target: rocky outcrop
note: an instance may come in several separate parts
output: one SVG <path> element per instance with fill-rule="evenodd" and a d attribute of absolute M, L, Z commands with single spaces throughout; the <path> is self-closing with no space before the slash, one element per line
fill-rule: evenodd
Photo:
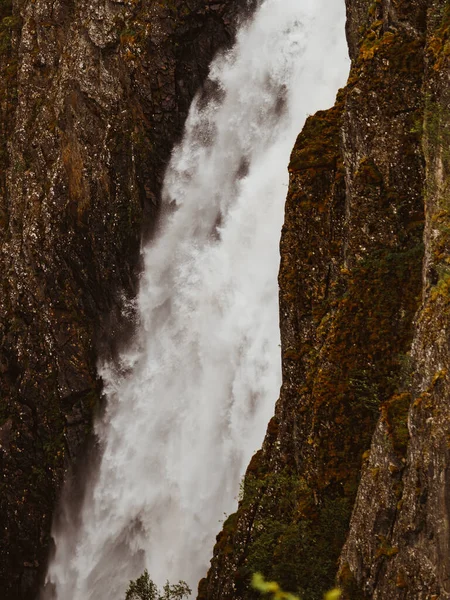
<path fill-rule="evenodd" d="M 89 1 L 4 0 L 0 7 L 0 193 L 0 341 L 1 398 L 0 403 L 0 589 L 5 600 L 34 598 L 48 551 L 51 517 L 64 475 L 74 464 L 86 442 L 101 392 L 95 369 L 98 352 L 115 351 L 104 342 L 116 341 L 126 322 L 125 300 L 134 294 L 143 222 L 148 236 L 155 221 L 162 178 L 172 145 L 180 134 L 191 99 L 205 77 L 210 60 L 218 48 L 230 43 L 237 16 L 249 2 L 121 0 Z"/>
<path fill-rule="evenodd" d="M 405 384 L 405 403 L 402 415 L 394 416 L 393 424 L 386 418 L 389 404 L 383 406 L 367 461 L 364 466 L 348 539 L 341 557 L 341 570 L 350 574 L 361 596 L 371 598 L 450 598 L 449 530 L 450 506 L 448 502 L 449 470 L 449 384 L 447 372 L 450 361 L 448 330 L 449 313 L 448 276 L 449 247 L 448 228 L 448 182 L 450 167 L 448 152 L 449 104 L 450 99 L 448 49 L 450 26 L 450 7 L 445 2 L 431 2 L 428 8 L 427 29 L 424 33 L 425 55 L 424 82 L 422 93 L 423 118 L 415 128 L 421 137 L 425 161 L 424 200 L 426 214 L 424 240 L 425 249 L 420 307 L 415 317 L 411 355 L 411 373 Z M 398 448 L 395 441 L 403 437 L 402 447 Z"/>
<path fill-rule="evenodd" d="M 448 226 L 450 7 L 444 0 L 347 0 L 347 30 L 352 66 L 347 87 L 338 94 L 336 106 L 309 119 L 294 148 L 290 164 L 290 185 L 281 244 L 280 299 L 283 369 L 283 388 L 262 449 L 255 455 L 248 468 L 237 513 L 228 518 L 217 540 L 208 577 L 200 583 L 199 599 L 252 598 L 248 577 L 257 570 L 279 582 L 284 588 L 318 600 L 337 577 L 347 599 L 449 599 L 449 405 L 449 247 Z"/>

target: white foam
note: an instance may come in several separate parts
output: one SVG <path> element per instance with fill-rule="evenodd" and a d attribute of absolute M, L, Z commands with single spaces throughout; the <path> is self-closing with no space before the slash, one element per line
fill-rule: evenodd
<path fill-rule="evenodd" d="M 181 144 L 175 149 L 166 175 L 163 196 L 164 214 L 160 234 L 143 250 L 145 267 L 137 300 L 139 321 L 135 341 L 122 356 L 120 374 L 110 363 L 100 367 L 108 398 L 107 413 L 96 429 L 104 449 L 97 477 L 90 483 L 77 532 L 68 526 L 54 532 L 57 550 L 46 579 L 54 584 L 58 600 L 106 600 L 123 597 L 129 579 L 137 576 L 145 566 L 159 585 L 184 579 L 194 588 L 205 574 L 222 517 L 235 509 L 240 480 L 251 455 L 260 446 L 280 388 L 280 366 L 277 275 L 279 260 L 278 246 L 288 180 L 287 169 L 290 152 L 307 114 L 332 105 L 338 87 L 345 83 L 349 65 L 344 33 L 345 0 L 266 0 L 248 24 L 240 29 L 234 49 L 212 62 L 210 77 L 217 92 L 206 102 L 194 99 Z"/>

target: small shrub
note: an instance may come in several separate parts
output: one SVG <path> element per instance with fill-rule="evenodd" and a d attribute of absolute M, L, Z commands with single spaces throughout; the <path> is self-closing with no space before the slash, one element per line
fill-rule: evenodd
<path fill-rule="evenodd" d="M 147 568 L 141 576 L 135 580 L 130 581 L 129 586 L 126 593 L 125 600 L 182 600 L 189 597 L 191 593 L 191 590 L 185 581 L 180 581 L 176 584 L 172 585 L 168 582 L 164 585 L 162 593 L 150 577 Z"/>
<path fill-rule="evenodd" d="M 264 577 L 259 573 L 254 573 L 252 580 L 252 587 L 262 594 L 271 594 L 273 600 L 300 600 L 299 596 L 286 592 L 282 590 L 277 582 L 271 581 L 266 581 Z M 341 591 L 336 588 L 331 590 L 324 595 L 324 600 L 339 600 L 341 596 Z"/>

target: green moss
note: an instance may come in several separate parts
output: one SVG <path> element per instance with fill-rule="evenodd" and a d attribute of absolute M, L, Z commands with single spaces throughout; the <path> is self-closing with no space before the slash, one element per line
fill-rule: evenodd
<path fill-rule="evenodd" d="M 314 413 L 316 423 L 330 423 L 330 427 L 320 431 L 320 437 L 312 437 L 317 462 L 314 486 L 323 489 L 328 485 L 343 484 L 350 497 L 356 488 L 361 453 L 368 447 L 381 403 L 405 384 L 405 357 L 412 337 L 411 322 L 418 307 L 423 249 L 421 242 L 410 250 L 401 252 L 382 250 L 374 253 L 348 275 L 347 290 L 335 303 L 333 324 L 331 328 L 327 325 L 323 332 L 324 344 L 320 357 L 310 356 L 310 365 L 320 359 L 320 366 L 308 373 L 306 381 L 309 398 L 304 401 Z M 402 310 L 405 318 L 398 319 Z"/>
<path fill-rule="evenodd" d="M 431 161 L 439 160 L 443 162 L 444 173 L 448 173 L 450 168 L 450 111 L 448 107 L 441 102 L 436 102 L 430 95 L 426 95 L 423 127 L 424 143 L 427 152 Z M 447 176 L 443 181 L 438 184 L 442 187 L 439 192 L 444 195 L 446 202 L 443 204 L 450 209 L 450 204 L 448 196 L 449 181 Z M 428 185 L 428 193 L 437 191 L 435 178 L 429 178 Z"/>
<path fill-rule="evenodd" d="M 261 572 L 267 577 L 275 580 L 287 591 L 298 593 L 305 598 L 321 600 L 325 591 L 333 586 L 336 569 L 336 561 L 344 541 L 352 504 L 344 497 L 326 498 L 322 504 L 316 504 L 313 493 L 304 480 L 287 467 L 282 472 L 269 474 L 260 479 L 247 475 L 245 482 L 245 496 L 239 511 L 256 509 L 253 519 L 251 531 L 251 543 L 248 547 L 237 576 L 241 588 L 240 592 L 251 597 L 255 594 L 249 588 L 250 578 L 254 572 Z"/>
<path fill-rule="evenodd" d="M 366 157 L 360 163 L 359 167 L 354 176 L 355 181 L 357 184 L 372 187 L 370 186 L 380 187 L 383 183 L 383 179 L 381 174 L 373 160 Z"/>
<path fill-rule="evenodd" d="M 399 550 L 397 546 L 391 546 L 385 536 L 380 536 L 379 541 L 380 542 L 376 552 L 376 557 L 378 558 L 383 557 L 387 558 L 391 558 L 397 554 Z"/>
<path fill-rule="evenodd" d="M 360 45 L 360 53 L 358 59 L 353 63 L 348 82 L 349 90 L 358 85 L 362 80 L 366 82 L 370 81 L 370 88 L 377 95 L 383 95 L 384 104 L 393 110 L 408 101 L 403 95 L 405 89 L 405 84 L 415 78 L 419 85 L 423 77 L 424 69 L 424 41 L 421 36 L 410 35 L 404 30 L 398 30 L 394 32 L 384 30 L 379 21 L 374 21 L 365 33 Z M 365 94 L 359 98 L 359 102 L 365 102 Z M 397 80 L 398 84 L 393 84 L 393 80 Z"/>
<path fill-rule="evenodd" d="M 440 22 L 434 33 L 429 39 L 427 46 L 427 53 L 434 69 L 434 70 L 438 71 L 442 69 L 444 62 L 450 54 L 450 4 L 446 3 L 444 7 Z"/>
<path fill-rule="evenodd" d="M 17 71 L 18 65 L 16 56 L 14 56 L 12 45 L 12 36 L 19 31 L 21 24 L 21 20 L 19 16 L 13 13 L 13 8 L 11 0 L 3 0 L 0 4 L 0 196 L 6 196 L 5 185 L 5 174 L 6 170 L 9 166 L 9 158 L 7 148 L 7 140 L 13 125 L 13 117 L 17 102 Z M 3 228 L 6 228 L 8 220 L 7 214 L 3 210 Z"/>
<path fill-rule="evenodd" d="M 394 394 L 387 402 L 383 404 L 381 415 L 388 427 L 389 434 L 392 440 L 394 450 L 400 458 L 405 457 L 409 438 L 409 432 L 407 422 L 411 400 L 411 395 L 407 391 L 399 394 Z"/>
<path fill-rule="evenodd" d="M 342 590 L 343 595 L 342 596 L 343 600 L 362 600 L 361 595 L 358 584 L 354 575 L 350 568 L 350 566 L 348 563 L 344 563 L 339 569 L 338 578 L 339 585 Z"/>
<path fill-rule="evenodd" d="M 388 46 L 393 42 L 394 34 L 390 32 L 382 33 L 382 28 L 383 22 L 380 20 L 376 20 L 371 23 L 370 27 L 366 30 L 365 35 L 360 46 L 360 53 L 359 58 L 364 61 L 372 59 L 377 51 L 381 50 L 383 46 Z"/>
<path fill-rule="evenodd" d="M 341 118 L 342 108 L 345 101 L 345 95 L 343 91 L 340 91 L 337 98 L 335 107 L 327 111 L 320 111 L 313 116 L 308 118 L 302 131 L 298 137 L 291 156 L 289 167 L 290 172 L 308 170 L 306 176 L 313 177 L 319 172 L 324 169 L 333 169 L 337 167 L 340 141 L 338 128 L 337 126 Z"/>

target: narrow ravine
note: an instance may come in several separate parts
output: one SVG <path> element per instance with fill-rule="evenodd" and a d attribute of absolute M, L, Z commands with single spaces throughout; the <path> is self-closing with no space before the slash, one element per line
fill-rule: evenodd
<path fill-rule="evenodd" d="M 143 251 L 145 267 L 136 304 L 138 320 L 134 342 L 121 356 L 119 365 L 103 364 L 100 369 L 108 399 L 106 414 L 96 427 L 102 452 L 99 470 L 89 485 L 76 534 L 65 526 L 53 531 L 57 551 L 48 571 L 48 596 L 60 600 L 121 599 L 129 581 L 147 567 L 156 584 L 184 579 L 194 588 L 205 573 L 221 519 L 235 509 L 240 479 L 252 454 L 260 445 L 277 397 L 281 380 L 277 296 L 278 246 L 288 179 L 287 172 L 290 151 L 307 115 L 332 104 L 338 87 L 344 84 L 349 66 L 344 32 L 345 0 L 265 0 L 250 22 L 241 28 L 234 49 L 213 61 L 206 94 L 200 95 L 192 105 L 181 144 L 174 149 L 163 192 L 163 212 L 159 233 Z"/>

